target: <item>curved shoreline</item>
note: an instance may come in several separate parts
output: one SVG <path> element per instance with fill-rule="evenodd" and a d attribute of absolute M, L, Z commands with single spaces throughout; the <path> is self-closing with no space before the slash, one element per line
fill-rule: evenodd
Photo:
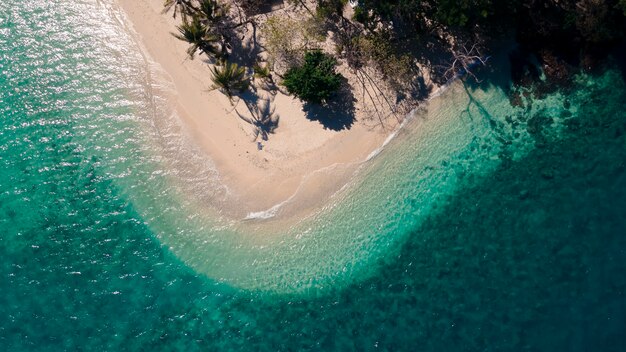
<path fill-rule="evenodd" d="M 207 92 L 210 82 L 210 67 L 198 57 L 193 61 L 185 59 L 186 45 L 169 34 L 175 29 L 175 23 L 171 16 L 160 14 L 161 0 L 117 0 L 127 27 L 140 46 L 144 56 L 162 69 L 173 90 L 172 96 L 168 98 L 184 138 L 196 149 L 214 164 L 219 180 L 228 190 L 225 200 L 212 204 L 220 214 L 232 219 L 249 220 L 265 220 L 274 217 L 305 217 L 326 204 L 331 197 L 348 183 L 361 164 L 371 159 L 398 129 L 400 122 L 393 125 L 391 134 L 383 128 L 366 126 L 363 115 L 357 115 L 354 125 L 349 129 L 338 131 L 325 130 L 319 123 L 307 119 L 300 102 L 279 92 L 273 102 L 281 119 L 276 133 L 263 146 L 263 150 L 259 150 L 246 131 L 247 125 L 236 116 L 235 108 L 217 91 Z M 285 216 L 282 204 L 298 204 Z M 325 170 L 334 169 L 342 166 L 342 171 L 329 175 Z M 158 110 L 153 118 L 158 119 Z M 201 206 L 207 206 L 205 201 Z"/>
<path fill-rule="evenodd" d="M 183 142 L 187 140 L 177 117 L 159 120 L 160 115 L 150 116 L 149 111 L 139 112 L 139 132 L 149 135 L 145 140 L 149 142 L 154 134 L 149 123 L 154 122 L 164 133 L 156 133 L 157 142 L 153 150 L 152 143 L 142 143 L 142 151 L 156 158 L 146 158 L 140 178 L 128 179 L 121 187 L 128 195 L 146 225 L 162 245 L 196 272 L 232 286 L 244 289 L 298 294 L 327 292 L 370 276 L 378 270 L 381 259 L 395 255 L 411 230 L 417 228 L 456 188 L 460 174 L 486 172 L 498 162 L 496 144 L 492 143 L 489 125 L 480 108 L 472 107 L 472 101 L 479 100 L 504 117 L 511 109 L 508 98 L 499 90 L 469 92 L 462 90 L 461 85 L 452 84 L 442 96 L 422 106 L 398 133 L 380 135 L 372 149 L 360 153 L 360 164 L 349 164 L 362 171 L 354 178 L 350 168 L 344 169 L 345 175 L 338 174 L 338 162 L 329 165 L 328 173 L 318 172 L 311 178 L 321 183 L 303 186 L 297 199 L 275 211 L 278 215 L 268 220 L 242 220 L 248 214 L 246 202 L 239 203 L 233 188 L 224 189 L 225 194 L 212 195 L 214 185 L 220 176 L 199 178 L 193 169 L 208 160 L 206 150 L 198 149 L 198 155 L 184 153 Z M 157 86 L 155 100 L 167 112 L 171 106 L 167 100 L 159 97 L 160 91 Z M 232 204 L 239 205 L 241 216 L 233 216 L 225 210 Z M 145 72 L 146 64 L 138 61 L 139 80 L 148 76 Z M 212 207 L 221 196 L 228 198 L 221 203 L 226 205 L 217 211 Z M 320 176 L 336 177 L 336 184 L 329 186 Z M 320 189 L 325 190 L 327 199 L 320 197 Z M 278 203 L 267 202 L 267 210 Z M 178 160 L 184 156 L 190 156 L 189 160 Z M 221 120 L 238 122 L 233 118 Z"/>
<path fill-rule="evenodd" d="M 351 162 L 357 167 L 351 174 L 352 176 L 356 175 L 362 166 L 378 157 L 384 150 L 398 135 L 414 118 L 419 109 L 415 109 L 405 116 L 401 123 L 397 125 L 393 131 L 391 131 L 380 145 L 369 153 L 363 160 Z M 242 220 L 267 220 L 275 217 L 277 213 L 284 205 L 293 201 L 299 193 L 300 186 L 293 195 L 281 202 L 263 211 L 251 212 Z M 445 91 L 457 78 L 454 78 L 444 85 L 437 88 L 424 102 L 428 102 L 444 93 Z M 351 183 L 351 178 L 347 178 L 342 187 L 338 189 L 329 196 L 329 199 L 333 197 L 338 193 L 349 187 Z M 335 167 L 340 165 L 336 164 L 321 169 L 312 171 L 311 173 L 305 176 L 301 185 L 302 186 L 308 177 L 323 170 Z"/>

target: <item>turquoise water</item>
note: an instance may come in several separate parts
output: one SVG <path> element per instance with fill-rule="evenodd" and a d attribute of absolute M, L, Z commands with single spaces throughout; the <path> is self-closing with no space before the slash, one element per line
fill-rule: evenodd
<path fill-rule="evenodd" d="M 6 1 L 0 3 L 0 216 L 0 351 L 110 350 L 419 350 L 430 351 L 521 350 L 622 351 L 626 349 L 626 92 L 622 74 L 612 69 L 596 76 L 580 76 L 569 90 L 526 99 L 524 107 L 512 107 L 495 71 L 479 88 L 454 85 L 417 114 L 380 155 L 364 165 L 355 181 L 327 208 L 292 228 L 251 233 L 248 226 L 204 214 L 185 192 L 198 191 L 212 201 L 224 197 L 224 190 L 214 183 L 210 163 L 198 157 L 192 166 L 171 161 L 181 146 L 171 140 L 177 129 L 152 115 L 164 108 L 155 92 L 165 88 L 150 80 L 154 76 L 116 9 L 104 1 Z"/>

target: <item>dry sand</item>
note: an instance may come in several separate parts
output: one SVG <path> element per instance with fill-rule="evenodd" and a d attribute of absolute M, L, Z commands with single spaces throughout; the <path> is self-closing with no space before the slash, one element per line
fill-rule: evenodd
<path fill-rule="evenodd" d="M 250 132 L 250 127 L 237 116 L 230 102 L 218 91 L 208 89 L 211 85 L 209 65 L 199 57 L 194 60 L 186 59 L 187 44 L 173 37 L 176 23 L 171 14 L 161 14 L 163 0 L 118 0 L 148 55 L 169 75 L 176 92 L 172 104 L 191 141 L 214 162 L 223 182 L 230 190 L 237 204 L 226 212 L 229 216 L 241 219 L 250 213 L 263 211 L 288 201 L 280 215 L 294 215 L 308 212 L 325 204 L 331 196 L 348 182 L 359 165 L 377 148 L 381 145 L 391 130 L 375 127 L 357 111 L 357 119 L 351 128 L 338 131 L 326 129 L 318 122 L 307 119 L 299 101 L 278 92 L 274 100 L 275 112 L 280 118 L 279 126 L 259 151 Z M 239 104 L 236 110 L 245 112 L 245 105 Z"/>

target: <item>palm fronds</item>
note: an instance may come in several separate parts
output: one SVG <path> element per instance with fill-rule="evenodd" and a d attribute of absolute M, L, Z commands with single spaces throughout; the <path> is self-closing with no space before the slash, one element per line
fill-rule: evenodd
<path fill-rule="evenodd" d="M 248 88 L 249 84 L 248 78 L 246 76 L 246 71 L 245 67 L 241 67 L 235 63 L 226 62 L 223 66 L 214 66 L 212 69 L 212 78 L 213 84 L 212 88 L 219 90 L 231 99 L 235 93 L 244 91 Z"/>
<path fill-rule="evenodd" d="M 209 24 L 216 24 L 223 20 L 225 17 L 228 9 L 224 5 L 220 5 L 216 0 L 200 0 L 199 5 L 199 9 L 198 14 L 203 20 Z"/>
<path fill-rule="evenodd" d="M 164 8 L 162 13 L 166 13 L 173 9 L 173 16 L 175 19 L 178 12 L 179 12 L 183 15 L 183 19 L 186 15 L 190 15 L 199 10 L 190 0 L 164 0 Z"/>
<path fill-rule="evenodd" d="M 267 65 L 263 66 L 261 64 L 257 63 L 253 65 L 254 75 L 255 78 L 264 79 L 271 79 L 271 73 L 269 68 Z"/>
<path fill-rule="evenodd" d="M 197 51 L 200 50 L 209 56 L 216 57 L 220 57 L 220 50 L 216 47 L 216 43 L 220 40 L 216 36 L 209 32 L 207 27 L 202 23 L 198 17 L 193 16 L 190 22 L 186 17 L 183 21 L 177 28 L 179 33 L 177 34 L 172 34 L 178 39 L 184 41 L 190 44 L 190 46 L 187 51 L 189 58 L 193 59 Z"/>

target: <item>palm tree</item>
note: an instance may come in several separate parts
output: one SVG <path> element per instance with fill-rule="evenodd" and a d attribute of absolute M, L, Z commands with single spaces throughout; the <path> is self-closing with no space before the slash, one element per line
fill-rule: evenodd
<path fill-rule="evenodd" d="M 230 44 L 231 38 L 230 30 L 232 29 L 229 25 L 226 15 L 228 11 L 228 5 L 219 3 L 215 0 L 199 0 L 199 10 L 197 14 L 199 17 L 201 22 L 206 26 L 208 31 L 213 34 L 214 37 L 219 38 L 221 48 L 217 57 L 224 60 L 228 55 L 228 48 Z"/>
<path fill-rule="evenodd" d="M 221 54 L 221 51 L 217 49 L 215 43 L 219 40 L 216 36 L 209 32 L 207 27 L 203 24 L 197 16 L 193 16 L 191 22 L 185 17 L 181 25 L 177 26 L 179 33 L 177 34 L 172 33 L 177 39 L 188 42 L 191 46 L 188 48 L 187 53 L 190 59 L 194 58 L 196 52 L 200 50 L 211 57 L 219 58 Z"/>
<path fill-rule="evenodd" d="M 216 0 L 200 0 L 199 4 L 198 15 L 200 15 L 203 21 L 205 21 L 209 24 L 217 24 L 223 20 L 225 16 L 228 9 L 224 5 L 220 5 Z"/>
<path fill-rule="evenodd" d="M 173 7 L 174 13 L 173 11 L 173 16 L 175 19 L 177 12 L 182 13 L 183 17 L 190 15 L 200 10 L 193 4 L 191 0 L 165 0 L 164 5 L 163 13 L 169 12 Z"/>
<path fill-rule="evenodd" d="M 222 67 L 214 66 L 212 69 L 212 80 L 213 82 L 212 89 L 218 89 L 230 99 L 232 99 L 234 93 L 243 91 L 247 89 L 249 84 L 248 78 L 246 76 L 246 71 L 245 67 L 241 67 L 235 63 L 226 62 Z"/>

